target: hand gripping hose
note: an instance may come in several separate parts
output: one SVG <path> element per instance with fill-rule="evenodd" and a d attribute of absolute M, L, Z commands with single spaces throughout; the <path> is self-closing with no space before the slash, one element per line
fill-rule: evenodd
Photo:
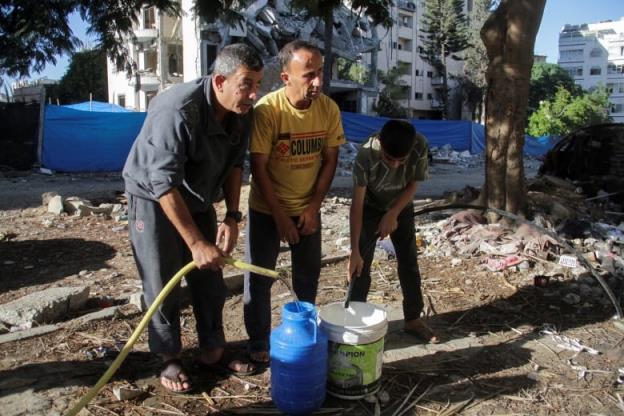
<path fill-rule="evenodd" d="M 89 390 L 85 396 L 66 413 L 66 416 L 74 416 L 92 400 L 115 373 L 132 349 L 139 337 L 158 308 L 173 289 L 181 280 L 181 278 L 196 268 L 195 262 L 189 262 L 174 275 L 156 298 L 116 358 L 105 373 L 101 377 L 95 385 Z M 249 264 L 229 257 L 224 258 L 225 263 L 237 268 L 243 270 L 275 278 L 279 277 L 278 272 Z"/>

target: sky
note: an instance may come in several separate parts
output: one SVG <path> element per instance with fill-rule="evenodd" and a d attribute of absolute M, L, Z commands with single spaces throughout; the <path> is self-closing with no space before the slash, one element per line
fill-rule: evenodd
<path fill-rule="evenodd" d="M 566 24 L 595 23 L 604 20 L 618 20 L 624 16 L 624 0 L 546 0 L 546 4 L 543 17 L 537 37 L 534 52 L 539 55 L 547 55 L 547 62 L 556 63 L 558 58 L 558 35 L 561 28 Z M 31 78 L 36 79 L 44 77 L 51 79 L 60 79 L 66 71 L 70 59 L 66 56 L 61 56 L 56 65 L 48 65 L 41 74 L 31 74 Z M 95 42 L 86 35 L 86 25 L 80 18 L 78 14 L 73 14 L 69 16 L 71 29 L 84 43 Z"/>
<path fill-rule="evenodd" d="M 534 53 L 538 55 L 547 55 L 547 62 L 556 63 L 558 58 L 558 33 L 565 24 L 595 23 L 605 20 L 611 20 L 615 21 L 624 16 L 624 1 L 620 0 L 546 0 L 546 4 L 542 20 L 535 44 Z"/>

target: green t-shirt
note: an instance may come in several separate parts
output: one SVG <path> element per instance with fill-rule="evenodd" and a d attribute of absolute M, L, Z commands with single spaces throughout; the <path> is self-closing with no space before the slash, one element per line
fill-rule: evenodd
<path fill-rule="evenodd" d="M 416 142 L 405 163 L 395 169 L 391 169 L 382 158 L 380 142 L 377 135 L 371 136 L 365 144 L 360 148 L 353 167 L 353 181 L 355 186 L 366 186 L 365 204 L 382 211 L 387 211 L 392 205 L 400 193 L 413 181 L 422 181 L 428 178 L 428 145 L 425 137 L 418 133 L 416 133 Z"/>

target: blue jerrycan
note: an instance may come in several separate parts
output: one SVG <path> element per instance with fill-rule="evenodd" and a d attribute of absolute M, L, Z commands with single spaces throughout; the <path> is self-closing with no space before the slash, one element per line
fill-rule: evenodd
<path fill-rule="evenodd" d="M 291 415 L 303 415 L 311 413 L 319 409 L 325 400 L 328 363 L 328 340 L 326 335 L 317 323 L 317 314 L 314 304 L 296 301 L 285 304 L 282 309 L 282 324 L 271 332 L 270 343 L 271 393 L 273 402 L 279 411 Z"/>

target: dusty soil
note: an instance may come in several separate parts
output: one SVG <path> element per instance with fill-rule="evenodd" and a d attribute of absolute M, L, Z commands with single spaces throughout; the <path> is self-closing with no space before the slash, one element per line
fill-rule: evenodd
<path fill-rule="evenodd" d="M 434 328 L 442 334 L 443 344 L 438 348 L 419 346 L 412 355 L 384 364 L 382 389 L 390 399 L 379 402 L 381 414 L 392 414 L 402 402 L 412 406 L 405 414 L 465 415 L 518 414 L 617 414 L 622 412 L 617 368 L 624 367 L 624 331 L 612 322 L 613 308 L 599 289 L 585 295 L 581 303 L 573 306 L 561 301 L 567 293 L 579 293 L 579 284 L 569 275 L 562 275 L 543 288 L 534 287 L 532 271 L 490 273 L 483 268 L 480 258 L 462 258 L 460 263 L 435 252 L 435 247 L 429 247 L 429 255 L 420 258 L 427 312 Z M 119 200 L 118 176 L 86 178 L 74 175 L 46 177 L 41 181 L 30 175 L 0 179 L 3 209 L 0 213 L 0 231 L 5 237 L 0 243 L 0 304 L 51 286 L 90 285 L 92 298 L 83 314 L 114 303 L 122 305 L 115 319 L 73 326 L 39 337 L 0 344 L 0 405 L 6 415 L 34 414 L 49 415 L 62 413 L 95 383 L 111 362 L 117 348 L 125 342 L 143 316 L 134 306 L 125 304 L 127 297 L 140 288 L 125 228 L 111 218 L 54 216 L 40 206 L 41 193 L 48 191 L 94 198 L 97 202 Z M 203 373 L 193 366 L 196 341 L 192 311 L 187 306 L 183 314 L 184 357 L 197 390 L 189 396 L 172 396 L 161 389 L 154 375 L 159 371 L 159 361 L 148 352 L 144 333 L 118 373 L 81 415 L 200 415 L 212 413 L 276 414 L 271 404 L 269 371 L 243 378 L 219 376 Z M 349 190 L 334 187 L 324 205 L 323 254 L 328 258 L 346 254 L 344 238 L 348 235 Z M 395 261 L 381 255 L 374 265 L 374 282 L 369 300 L 399 311 L 401 300 Z M 346 260 L 332 262 L 323 268 L 318 305 L 344 300 Z M 246 336 L 242 322 L 241 293 L 231 293 L 224 310 L 226 336 L 234 349 L 243 347 Z M 324 406 L 326 414 L 377 414 L 374 403 L 328 398 Z M 562 350 L 543 330 L 548 323 L 561 334 L 600 351 L 600 355 Z M 391 320 L 385 351 L 398 353 L 416 342 L 400 331 L 400 318 Z M 284 284 L 273 285 L 273 324 L 278 325 L 281 305 L 292 299 Z M 120 402 L 113 397 L 112 387 L 131 384 L 145 391 L 136 399 Z M 417 219 L 423 224 L 443 217 L 439 214 Z M 243 231 L 235 257 L 242 257 Z M 102 182 L 102 190 L 87 184 Z M 280 264 L 288 264 L 288 256 L 284 254 Z M 10 190 L 20 188 L 21 196 Z"/>

